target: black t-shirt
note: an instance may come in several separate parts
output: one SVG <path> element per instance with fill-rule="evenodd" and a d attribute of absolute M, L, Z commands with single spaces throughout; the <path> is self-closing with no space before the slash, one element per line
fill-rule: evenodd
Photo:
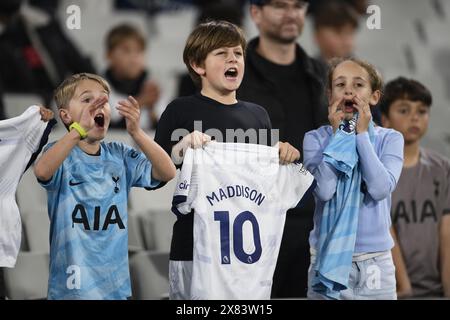
<path fill-rule="evenodd" d="M 268 115 L 264 108 L 252 103 L 240 101 L 231 105 L 225 105 L 200 94 L 196 94 L 191 96 L 179 98 L 170 103 L 162 115 L 158 124 L 155 136 L 155 141 L 164 148 L 169 155 L 173 146 L 185 135 L 195 130 L 208 133 L 207 130 L 215 129 L 217 134 L 212 136 L 219 142 L 252 142 L 254 141 L 240 141 L 236 139 L 231 140 L 227 139 L 227 129 L 241 129 L 245 131 L 249 129 L 268 129 L 267 136 L 270 136 L 271 123 Z M 176 260 L 189 261 L 193 259 L 193 213 L 179 217 L 174 226 L 171 247 L 170 260 Z M 176 134 L 172 142 L 172 134 L 179 128 L 179 134 Z M 262 140 L 258 139 L 257 143 L 266 144 L 270 144 Z M 194 122 L 198 124 L 194 127 Z"/>
<path fill-rule="evenodd" d="M 268 71 L 272 74 L 275 85 L 275 89 L 280 100 L 283 111 L 280 115 L 285 119 L 279 119 L 275 125 L 275 120 L 271 119 L 273 123 L 273 128 L 280 129 L 280 141 L 287 141 L 300 151 L 302 150 L 303 138 L 306 132 L 315 129 L 311 99 L 309 91 L 298 89 L 307 87 L 306 76 L 303 68 L 299 66 L 300 62 L 297 61 L 290 65 L 280 65 L 274 64 L 266 60 L 265 63 Z M 273 110 L 274 113 L 278 110 Z"/>

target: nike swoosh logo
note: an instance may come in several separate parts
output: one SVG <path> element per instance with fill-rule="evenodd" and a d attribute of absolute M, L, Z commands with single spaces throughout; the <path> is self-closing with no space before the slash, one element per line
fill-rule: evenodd
<path fill-rule="evenodd" d="M 79 185 L 85 182 L 83 181 L 79 182 L 75 182 L 72 180 L 70 180 L 69 183 L 70 186 L 74 186 Z"/>

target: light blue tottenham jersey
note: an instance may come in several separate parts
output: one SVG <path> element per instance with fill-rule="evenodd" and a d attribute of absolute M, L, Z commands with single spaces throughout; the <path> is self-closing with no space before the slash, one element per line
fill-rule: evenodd
<path fill-rule="evenodd" d="M 127 198 L 131 187 L 156 187 L 160 182 L 151 179 L 151 164 L 144 154 L 120 143 L 101 143 L 100 156 L 87 155 L 77 145 L 49 181 L 41 183 L 48 193 L 48 209 L 50 220 L 50 270 L 48 292 L 48 299 L 125 299 L 131 295 L 128 261 Z"/>

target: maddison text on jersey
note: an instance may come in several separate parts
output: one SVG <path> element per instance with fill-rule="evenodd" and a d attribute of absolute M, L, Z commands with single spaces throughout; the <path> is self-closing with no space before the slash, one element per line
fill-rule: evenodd
<path fill-rule="evenodd" d="M 211 195 L 206 195 L 206 198 L 211 206 L 215 205 L 212 201 L 219 202 L 223 200 L 235 197 L 241 197 L 246 198 L 257 204 L 259 206 L 264 202 L 265 196 L 260 192 L 247 186 L 239 185 L 232 185 L 220 188 L 216 191 L 211 193 Z"/>

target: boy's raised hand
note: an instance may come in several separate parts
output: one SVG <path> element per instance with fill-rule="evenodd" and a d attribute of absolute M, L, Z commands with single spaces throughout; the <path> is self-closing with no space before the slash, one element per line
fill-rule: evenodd
<path fill-rule="evenodd" d="M 103 107 L 105 103 L 109 102 L 108 101 L 108 97 L 105 95 L 94 100 L 92 104 L 91 104 L 86 108 L 83 109 L 81 115 L 79 123 L 83 129 L 87 132 L 93 128 L 95 124 L 95 123 L 94 119 L 96 110 Z"/>
<path fill-rule="evenodd" d="M 126 119 L 126 126 L 128 133 L 132 136 L 140 130 L 140 108 L 139 104 L 136 99 L 131 96 L 129 96 L 127 100 L 122 100 L 118 102 L 119 106 L 116 107 L 120 115 Z"/>

